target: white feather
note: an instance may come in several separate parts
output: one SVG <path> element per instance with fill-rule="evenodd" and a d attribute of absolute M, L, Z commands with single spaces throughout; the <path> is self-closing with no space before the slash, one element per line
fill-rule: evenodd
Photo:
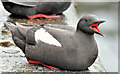
<path fill-rule="evenodd" d="M 41 29 L 36 30 L 35 35 L 35 41 L 38 42 L 39 40 L 45 43 L 52 44 L 50 45 L 55 45 L 61 47 L 62 46 L 52 35 L 48 33 L 45 29 L 41 28 Z"/>

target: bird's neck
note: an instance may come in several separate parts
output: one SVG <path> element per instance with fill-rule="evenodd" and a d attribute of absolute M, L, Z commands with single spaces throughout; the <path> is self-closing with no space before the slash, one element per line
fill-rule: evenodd
<path fill-rule="evenodd" d="M 94 35 L 92 35 L 85 33 L 81 31 L 78 31 L 74 34 L 76 38 L 78 43 L 83 43 L 79 46 L 82 47 L 80 46 L 85 46 L 85 45 L 89 47 L 87 48 L 86 46 L 84 50 L 89 51 L 99 50 L 97 48 L 97 44 L 95 40 Z M 79 49 L 78 48 L 78 50 L 79 50 Z"/>
<path fill-rule="evenodd" d="M 94 38 L 94 34 L 89 34 L 85 32 L 81 31 L 83 30 L 77 29 L 75 33 L 75 35 L 80 35 L 81 38 L 81 36 L 85 37 Z"/>

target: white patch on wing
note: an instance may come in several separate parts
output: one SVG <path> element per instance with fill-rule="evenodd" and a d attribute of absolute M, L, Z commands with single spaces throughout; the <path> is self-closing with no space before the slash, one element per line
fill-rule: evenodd
<path fill-rule="evenodd" d="M 45 29 L 41 28 L 41 29 L 36 30 L 35 35 L 35 41 L 38 42 L 38 40 L 43 41 L 41 42 L 47 43 L 53 45 L 55 45 L 61 47 L 62 46 L 52 35 L 48 33 Z"/>

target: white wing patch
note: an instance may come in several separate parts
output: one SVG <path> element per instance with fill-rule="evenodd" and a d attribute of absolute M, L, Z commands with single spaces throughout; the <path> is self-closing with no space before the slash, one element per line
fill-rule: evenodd
<path fill-rule="evenodd" d="M 41 28 L 42 29 L 38 29 L 35 33 L 35 41 L 38 42 L 38 40 L 43 41 L 41 42 L 47 43 L 53 45 L 55 45 L 61 47 L 62 46 L 52 35 L 48 33 L 45 29 Z"/>

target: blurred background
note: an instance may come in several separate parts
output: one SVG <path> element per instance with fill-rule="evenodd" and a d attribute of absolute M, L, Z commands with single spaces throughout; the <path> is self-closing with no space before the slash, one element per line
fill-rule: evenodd
<path fill-rule="evenodd" d="M 104 64 L 105 68 L 108 72 L 118 72 L 118 3 L 116 2 L 109 2 L 109 1 L 113 1 L 113 0 L 109 0 L 108 2 L 99 2 L 100 0 L 97 2 L 93 2 L 96 1 L 97 0 L 91 0 L 92 2 L 77 2 L 80 0 L 77 0 L 76 4 L 77 8 L 76 9 L 77 13 L 77 17 L 78 19 L 73 19 L 74 17 L 72 18 L 71 16 L 72 20 L 74 20 L 78 21 L 79 19 L 81 17 L 86 14 L 93 14 L 97 15 L 100 19 L 107 21 L 99 26 L 99 27 L 101 31 L 105 36 L 104 37 L 97 35 L 95 35 L 95 38 L 97 42 L 99 50 L 99 55 L 103 64 Z M 7 11 L 5 11 L 0 1 L 0 31 L 1 33 L 1 29 L 4 24 L 5 20 L 6 21 L 9 14 Z M 2 35 L 0 33 L 0 40 L 2 39 Z M 71 24 L 71 26 L 75 26 L 77 22 L 75 24 Z M 115 0 L 114 1 L 118 1 L 119 0 Z M 68 17 L 70 17 L 69 15 Z"/>

